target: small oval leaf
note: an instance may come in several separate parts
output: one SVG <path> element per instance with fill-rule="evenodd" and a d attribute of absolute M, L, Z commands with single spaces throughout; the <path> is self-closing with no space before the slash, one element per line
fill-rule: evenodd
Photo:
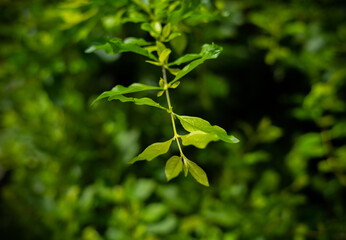
<path fill-rule="evenodd" d="M 207 176 L 204 170 L 197 165 L 197 164 L 192 161 L 188 159 L 184 156 L 185 160 L 187 163 L 187 167 L 189 171 L 196 181 L 205 186 L 209 187 L 209 184 Z"/>
<path fill-rule="evenodd" d="M 129 163 L 133 163 L 137 161 L 144 160 L 150 161 L 160 155 L 167 153 L 173 140 L 173 138 L 169 140 L 164 142 L 160 142 L 154 143 L 150 145 L 140 154 L 129 162 Z"/>
<path fill-rule="evenodd" d="M 180 137 L 182 140 L 182 144 L 185 146 L 192 145 L 198 148 L 203 149 L 207 146 L 209 142 L 214 141 L 218 141 L 219 139 L 217 135 L 215 134 L 206 133 L 201 131 L 190 132 L 189 134 L 180 136 Z"/>
<path fill-rule="evenodd" d="M 171 50 L 167 48 L 163 50 L 159 57 L 159 62 L 162 64 L 166 62 L 171 52 Z"/>
<path fill-rule="evenodd" d="M 168 182 L 169 181 L 174 178 L 177 177 L 182 170 L 183 169 L 183 165 L 182 158 L 178 156 L 172 156 L 166 163 L 165 171 L 166 177 Z"/>

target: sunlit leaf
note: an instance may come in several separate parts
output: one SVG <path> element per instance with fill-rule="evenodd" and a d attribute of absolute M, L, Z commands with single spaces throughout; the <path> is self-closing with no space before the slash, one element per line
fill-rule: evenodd
<path fill-rule="evenodd" d="M 159 56 L 159 61 L 160 63 L 164 63 L 168 58 L 171 52 L 171 50 L 167 48 L 166 49 L 165 48 Z"/>
<path fill-rule="evenodd" d="M 175 89 L 176 88 L 180 85 L 180 81 L 176 82 L 169 87 Z"/>
<path fill-rule="evenodd" d="M 164 65 L 159 62 L 147 60 L 145 62 L 158 66 L 161 66 Z"/>
<path fill-rule="evenodd" d="M 169 181 L 179 175 L 179 174 L 182 170 L 183 169 L 183 165 L 182 158 L 178 156 L 172 156 L 166 163 L 165 172 L 167 180 L 168 181 Z"/>
<path fill-rule="evenodd" d="M 168 70 L 171 74 L 175 76 L 176 75 L 177 75 L 180 70 L 181 69 L 175 68 L 168 68 Z"/>
<path fill-rule="evenodd" d="M 209 142 L 219 140 L 219 137 L 215 134 L 206 133 L 201 131 L 190 132 L 189 134 L 180 136 L 180 137 L 182 140 L 182 144 L 186 146 L 191 145 L 195 146 L 195 147 L 203 149 L 207 146 Z"/>
<path fill-rule="evenodd" d="M 159 97 L 163 95 L 164 91 L 160 91 L 157 93 L 157 97 Z"/>
<path fill-rule="evenodd" d="M 157 41 L 156 44 L 157 48 L 157 52 L 159 56 L 163 53 L 162 52 L 166 49 L 166 46 L 161 42 Z"/>
<path fill-rule="evenodd" d="M 232 135 L 228 135 L 226 131 L 220 127 L 215 125 L 213 126 L 207 121 L 203 119 L 196 117 L 184 116 L 180 116 L 176 114 L 174 115 L 177 116 L 181 123 L 184 129 L 191 133 L 192 132 L 200 131 L 205 133 L 208 134 L 215 135 L 221 140 L 230 143 L 236 143 L 240 141 L 237 138 Z"/>
<path fill-rule="evenodd" d="M 196 59 L 200 58 L 202 56 L 199 54 L 187 54 L 179 58 L 173 62 L 168 64 L 168 66 L 177 65 L 179 65 L 184 63 L 189 62 Z"/>
<path fill-rule="evenodd" d="M 96 98 L 92 103 L 93 104 L 98 101 L 102 99 L 124 94 L 133 93 L 142 91 L 153 90 L 159 90 L 162 88 L 157 86 L 152 86 L 139 83 L 134 83 L 127 87 L 125 87 L 121 85 L 116 85 L 112 90 L 103 92 L 103 93 Z"/>
<path fill-rule="evenodd" d="M 178 73 L 174 79 L 169 83 L 172 84 L 180 79 L 190 72 L 198 66 L 203 63 L 207 60 L 209 59 L 213 59 L 217 58 L 222 51 L 222 47 L 219 46 L 215 44 L 204 44 L 200 53 L 201 54 L 191 54 L 181 58 L 171 64 L 171 65 L 175 65 L 190 61 L 194 59 L 197 59 L 193 61 L 187 65 L 180 71 Z M 197 58 L 201 57 L 198 60 Z"/>
<path fill-rule="evenodd" d="M 205 62 L 206 59 L 199 59 L 197 60 L 196 60 L 185 66 L 182 70 L 178 72 L 176 76 L 170 83 L 171 84 L 172 84 L 180 79 L 190 72 L 194 69 L 201 64 Z"/>
<path fill-rule="evenodd" d="M 145 160 L 150 161 L 159 156 L 163 154 L 167 153 L 173 140 L 173 138 L 169 140 L 164 142 L 160 142 L 154 143 L 149 146 L 140 154 L 136 157 L 129 162 L 132 163 L 133 163 L 137 161 Z"/>
<path fill-rule="evenodd" d="M 192 161 L 188 159 L 184 156 L 185 161 L 187 165 L 187 167 L 189 171 L 196 181 L 205 186 L 209 187 L 209 184 L 207 176 L 204 170 L 197 165 L 197 164 Z"/>
<path fill-rule="evenodd" d="M 150 98 L 138 98 L 126 97 L 122 95 L 116 95 L 108 98 L 109 101 L 114 100 L 118 100 L 122 102 L 132 102 L 136 104 L 137 105 L 143 105 L 150 106 L 162 109 L 168 111 L 168 109 L 164 107 L 161 106 L 161 105 Z"/>

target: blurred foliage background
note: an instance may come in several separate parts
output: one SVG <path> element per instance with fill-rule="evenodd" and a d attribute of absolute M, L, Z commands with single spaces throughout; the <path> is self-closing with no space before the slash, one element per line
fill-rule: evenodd
<path fill-rule="evenodd" d="M 185 52 L 198 52 L 202 44 L 215 42 L 225 49 L 218 59 L 206 63 L 183 80 L 181 86 L 170 94 L 177 113 L 202 117 L 226 129 L 241 140 L 239 144 L 212 143 L 204 150 L 184 147 L 187 154 L 208 172 L 211 188 L 203 187 L 191 178 L 179 177 L 167 184 L 164 174 L 165 156 L 146 163 L 126 164 L 129 160 L 154 141 L 169 139 L 172 133 L 169 117 L 154 109 L 115 102 L 103 102 L 91 107 L 90 103 L 99 94 L 117 84 L 128 85 L 134 82 L 157 84 L 160 73 L 155 67 L 145 63 L 143 58 L 133 54 L 109 55 L 101 51 L 91 54 L 83 53 L 89 46 L 110 37 L 124 37 L 133 36 L 151 39 L 141 31 L 139 25 L 126 19 L 141 19 L 141 14 L 134 6 L 143 0 L 86 0 L 64 1 L 32 0 L 0 0 L 0 239 L 105 240 L 204 239 L 208 240 L 267 239 L 346 239 L 346 41 L 346 3 L 342 0 L 271 1 L 242 0 L 203 0 L 198 8 L 199 14 L 182 24 L 184 34 L 171 44 L 176 57 Z"/>

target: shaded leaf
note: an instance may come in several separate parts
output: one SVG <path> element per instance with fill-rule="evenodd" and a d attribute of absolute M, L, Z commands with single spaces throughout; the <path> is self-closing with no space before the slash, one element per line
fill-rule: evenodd
<path fill-rule="evenodd" d="M 150 161 L 160 155 L 167 153 L 173 140 L 173 138 L 169 140 L 164 142 L 160 142 L 154 143 L 149 146 L 140 154 L 136 157 L 129 162 L 132 163 L 133 163 L 137 161 L 144 160 Z"/>
<path fill-rule="evenodd" d="M 225 130 L 220 127 L 215 125 L 213 126 L 207 121 L 203 119 L 196 117 L 184 116 L 180 116 L 176 114 L 174 115 L 178 117 L 178 118 L 182 125 L 185 130 L 191 133 L 192 132 L 201 131 L 208 134 L 215 135 L 221 140 L 230 143 L 236 143 L 240 141 L 237 138 L 232 135 L 228 135 Z"/>
<path fill-rule="evenodd" d="M 135 42 L 125 43 L 120 39 L 118 38 L 114 38 L 109 41 L 113 49 L 114 53 L 131 52 L 132 52 L 145 56 L 154 60 L 157 61 L 157 58 L 146 49 L 141 47 L 141 45 Z"/>
<path fill-rule="evenodd" d="M 91 53 L 98 50 L 103 50 L 107 53 L 109 54 L 113 54 L 114 53 L 113 50 L 112 46 L 108 42 L 104 44 L 94 45 L 90 46 L 89 48 L 85 50 L 85 53 Z"/>
<path fill-rule="evenodd" d="M 153 90 L 159 90 L 162 88 L 160 87 L 147 85 L 139 83 L 134 83 L 127 87 L 125 87 L 121 85 L 117 85 L 110 90 L 111 91 L 106 91 L 104 92 L 95 99 L 92 103 L 93 104 L 98 101 L 104 98 L 106 98 L 113 97 L 113 96 L 125 94 L 138 92 L 142 91 Z"/>
<path fill-rule="evenodd" d="M 186 135 L 180 136 L 180 137 L 182 140 L 182 144 L 186 146 L 190 145 L 194 145 L 195 147 L 203 149 L 207 146 L 209 142 L 219 140 L 219 137 L 215 134 L 211 134 L 200 131 L 194 131 L 196 132 L 192 132 Z"/>
<path fill-rule="evenodd" d="M 197 164 L 192 161 L 188 159 L 184 156 L 185 161 L 187 165 L 187 167 L 189 171 L 196 181 L 205 186 L 209 187 L 209 184 L 207 176 L 204 170 L 197 165 Z"/>
<path fill-rule="evenodd" d="M 182 158 L 178 156 L 172 156 L 166 163 L 165 172 L 167 180 L 168 181 L 169 181 L 179 175 L 179 174 L 182 170 L 183 169 L 183 165 Z"/>
<path fill-rule="evenodd" d="M 141 46 L 145 46 L 151 44 L 143 39 L 133 38 L 129 38 L 124 41 L 118 38 L 113 38 L 106 43 L 104 44 L 93 45 L 90 47 L 84 52 L 89 53 L 90 53 L 100 49 L 104 50 L 108 53 L 113 53 L 111 54 L 126 52 L 132 52 L 145 56 L 154 60 L 158 59 L 146 49 Z"/>
<path fill-rule="evenodd" d="M 169 23 L 165 25 L 162 31 L 162 36 L 161 34 L 162 40 L 164 40 L 170 35 L 171 31 L 171 24 Z"/>

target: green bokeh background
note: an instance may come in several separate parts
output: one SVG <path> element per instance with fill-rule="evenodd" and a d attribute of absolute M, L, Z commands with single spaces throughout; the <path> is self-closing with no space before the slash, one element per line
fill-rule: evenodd
<path fill-rule="evenodd" d="M 202 1 L 203 16 L 183 23 L 184 36 L 171 45 L 175 58 L 184 53 L 199 52 L 201 44 L 214 42 L 225 49 L 218 59 L 207 62 L 182 80 L 181 86 L 170 93 L 176 113 L 201 117 L 223 128 L 241 140 L 239 144 L 211 143 L 203 150 L 185 146 L 184 151 L 189 158 L 199 164 L 207 172 L 211 186 L 207 188 L 182 175 L 168 183 L 165 179 L 164 166 L 169 154 L 161 156 L 151 162 L 140 162 L 128 166 L 128 161 L 151 143 L 172 138 L 172 131 L 169 116 L 156 109 L 124 103 L 104 101 L 90 107 L 91 101 L 102 92 L 117 84 L 128 85 L 135 82 L 157 85 L 161 73 L 159 69 L 145 62 L 145 58 L 133 54 L 109 55 L 101 51 L 91 54 L 83 52 L 91 45 L 111 37 L 125 38 L 130 36 L 151 38 L 140 30 L 139 24 L 121 22 L 122 9 L 132 9 L 130 1 L 93 0 L 89 1 L 0 0 L 0 239 L 38 240 L 43 239 L 62 240 L 188 240 L 192 239 L 219 240 L 253 239 L 257 240 L 278 239 L 309 240 L 346 239 L 346 4 L 341 0 L 272 1 L 236 0 Z M 156 93 L 149 93 L 149 97 L 156 99 Z"/>

